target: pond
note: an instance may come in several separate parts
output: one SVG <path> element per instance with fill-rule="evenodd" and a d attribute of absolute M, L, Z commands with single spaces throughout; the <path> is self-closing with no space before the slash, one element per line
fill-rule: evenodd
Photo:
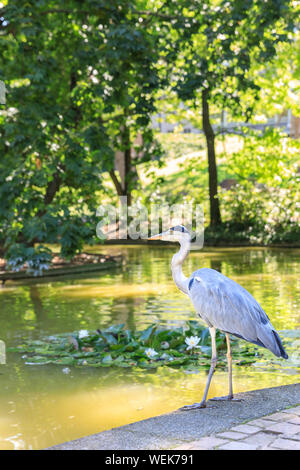
<path fill-rule="evenodd" d="M 198 401 L 202 396 L 208 372 L 191 373 L 180 369 L 161 367 L 154 371 L 123 369 L 66 368 L 56 365 L 26 365 L 20 354 L 8 352 L 6 364 L 0 366 L 0 449 L 42 449 L 55 444 L 174 410 L 184 405 Z M 88 277 L 80 276 L 31 280 L 24 282 L 8 282 L 1 291 L 0 339 L 4 341 L 7 347 L 16 345 L 25 339 L 38 339 L 47 335 L 83 329 L 96 329 L 124 322 L 129 329 L 142 329 L 153 322 L 170 327 L 183 325 L 185 321 L 196 319 L 191 301 L 174 286 L 170 271 L 170 262 L 176 248 L 168 246 L 105 246 L 100 246 L 89 251 L 123 255 L 125 263 L 122 267 Z M 232 278 L 250 291 L 261 304 L 285 343 L 289 357 L 288 361 L 275 359 L 248 366 L 233 365 L 234 392 L 238 392 L 299 382 L 300 323 L 299 312 L 300 303 L 299 284 L 300 249 L 242 248 L 207 248 L 198 252 L 192 250 L 183 267 L 186 276 L 201 267 L 213 268 Z M 212 381 L 209 397 L 227 394 L 227 370 L 217 368 Z"/>

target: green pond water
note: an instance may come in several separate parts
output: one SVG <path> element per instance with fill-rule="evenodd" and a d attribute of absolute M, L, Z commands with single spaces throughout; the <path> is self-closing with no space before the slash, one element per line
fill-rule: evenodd
<path fill-rule="evenodd" d="M 174 410 L 184 405 L 198 401 L 202 397 L 208 371 L 202 370 L 198 373 L 163 366 L 154 371 L 108 368 L 67 368 L 58 365 L 28 366 L 19 353 L 7 353 L 6 364 L 0 364 L 0 449 L 42 449 L 55 444 Z M 182 326 L 186 320 L 196 319 L 190 299 L 175 288 L 170 271 L 170 262 L 176 248 L 168 246 L 145 247 L 141 246 L 121 247 L 115 246 L 101 247 L 89 251 L 124 255 L 124 263 L 122 267 L 92 275 L 30 280 L 23 282 L 8 282 L 0 291 L 0 338 L 9 348 L 27 339 L 38 339 L 44 336 L 77 330 L 103 328 L 113 324 L 125 323 L 128 329 L 142 329 L 155 322 L 168 327 Z M 233 365 L 234 392 L 238 392 L 299 382 L 300 372 L 300 298 L 299 283 L 300 249 L 222 248 L 208 249 L 192 251 L 184 265 L 186 276 L 203 266 L 217 269 L 249 290 L 261 304 L 284 341 L 289 357 L 287 361 L 275 357 L 247 366 Z M 212 381 L 209 397 L 227 394 L 227 371 L 223 368 L 217 368 Z"/>

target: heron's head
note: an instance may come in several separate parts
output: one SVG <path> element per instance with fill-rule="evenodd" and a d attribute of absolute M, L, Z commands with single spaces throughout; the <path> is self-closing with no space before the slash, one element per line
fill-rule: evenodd
<path fill-rule="evenodd" d="M 149 240 L 159 240 L 175 242 L 179 242 L 186 239 L 186 240 L 190 240 L 190 234 L 188 230 L 182 225 L 177 225 L 157 235 L 155 235 L 149 238 Z"/>

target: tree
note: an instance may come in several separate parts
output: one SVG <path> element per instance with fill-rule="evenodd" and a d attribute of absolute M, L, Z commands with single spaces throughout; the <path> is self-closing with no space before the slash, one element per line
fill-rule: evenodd
<path fill-rule="evenodd" d="M 293 28 L 292 3 L 287 0 L 277 1 L 249 0 L 243 1 L 239 0 L 225 1 L 211 1 L 198 3 L 198 10 L 186 11 L 192 27 L 183 31 L 178 30 L 178 36 L 175 49 L 180 51 L 179 56 L 183 65 L 174 72 L 176 79 L 175 89 L 182 100 L 193 100 L 196 109 L 198 105 L 197 100 L 201 99 L 202 107 L 202 127 L 206 138 L 209 173 L 210 215 L 210 224 L 213 226 L 221 223 L 221 217 L 217 189 L 217 171 L 215 151 L 215 136 L 211 123 L 209 109 L 211 103 L 217 104 L 221 109 L 230 108 L 232 114 L 243 115 L 247 121 L 250 117 L 256 100 L 258 96 L 259 87 L 251 75 L 250 70 L 253 63 L 266 63 L 272 59 L 276 52 L 276 44 L 287 41 L 289 33 Z M 170 53 L 170 62 L 174 61 L 174 55 Z M 240 99 L 247 94 L 247 99 Z"/>
<path fill-rule="evenodd" d="M 294 32 L 290 34 L 290 41 L 278 44 L 276 48 L 276 54 L 266 68 L 263 63 L 255 65 L 250 72 L 256 82 L 260 87 L 260 98 L 256 106 L 257 113 L 267 113 L 271 116 L 277 115 L 279 118 L 289 110 L 290 110 L 293 116 L 300 118 L 300 32 L 296 27 Z"/>
<path fill-rule="evenodd" d="M 62 256 L 69 257 L 82 248 L 83 243 L 95 240 L 95 210 L 99 203 L 97 192 L 101 187 L 101 174 L 108 170 L 119 194 L 130 196 L 134 179 L 134 165 L 153 157 L 156 150 L 150 125 L 150 114 L 154 111 L 153 90 L 160 84 L 155 66 L 158 56 L 154 36 L 142 25 L 134 11 L 137 2 L 118 0 L 109 4 L 105 1 L 97 0 L 54 2 L 11 0 L 1 9 L 0 38 L 0 77 L 5 83 L 8 90 L 7 104 L 0 114 L 1 152 L 2 156 L 0 181 L 1 213 L 1 239 L 5 246 L 6 256 L 14 267 L 21 266 L 26 262 L 35 267 L 44 266 L 52 255 L 44 243 L 60 243 Z M 115 171 L 115 155 L 117 150 L 124 152 L 126 163 L 125 187 L 121 187 L 120 181 Z M 137 148 L 133 148 L 138 133 L 142 138 Z M 133 149 L 136 155 L 134 164 L 132 160 Z"/>

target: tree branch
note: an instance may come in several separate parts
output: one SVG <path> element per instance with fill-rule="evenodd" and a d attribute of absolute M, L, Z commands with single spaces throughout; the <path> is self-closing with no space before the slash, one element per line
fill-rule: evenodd
<path fill-rule="evenodd" d="M 54 172 L 53 178 L 48 184 L 44 198 L 44 203 L 45 205 L 49 205 L 53 200 L 56 193 L 59 189 L 61 184 L 61 180 L 60 176 L 58 172 L 56 172 L 55 174 Z"/>
<path fill-rule="evenodd" d="M 121 184 L 118 179 L 116 175 L 114 170 L 113 169 L 109 171 L 109 173 L 114 184 L 116 188 L 117 192 L 118 195 L 121 196 L 123 195 L 123 190 Z"/>

